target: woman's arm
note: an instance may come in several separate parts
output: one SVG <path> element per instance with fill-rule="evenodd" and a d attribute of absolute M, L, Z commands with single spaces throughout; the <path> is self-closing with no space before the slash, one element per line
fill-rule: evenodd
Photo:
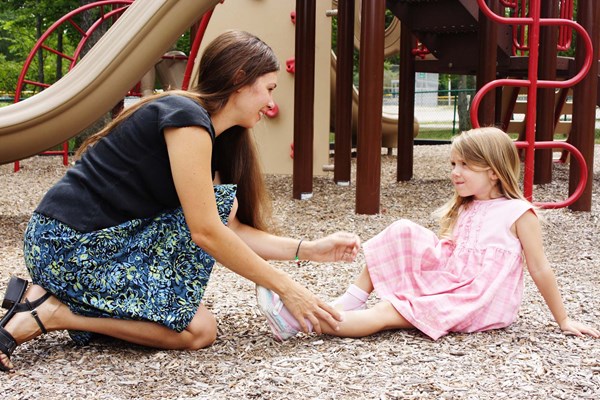
<path fill-rule="evenodd" d="M 174 182 L 193 241 L 201 247 L 223 265 L 240 275 L 279 294 L 291 313 L 297 318 L 303 329 L 307 328 L 304 318 L 308 319 L 313 325 L 316 331 L 320 333 L 321 329 L 317 317 L 322 318 L 335 329 L 340 316 L 338 312 L 315 296 L 302 286 L 295 282 L 284 272 L 271 266 L 254 252 L 231 230 L 220 221 L 214 195 L 211 172 L 211 163 L 212 143 L 209 135 L 204 129 L 197 127 L 165 129 L 165 135 Z"/>
<path fill-rule="evenodd" d="M 515 223 L 516 233 L 522 245 L 528 269 L 533 280 L 544 299 L 552 314 L 562 331 L 579 336 L 586 334 L 596 337 L 600 337 L 600 331 L 583 324 L 576 321 L 570 320 L 565 309 L 558 287 L 555 275 L 550 267 L 543 249 L 541 229 L 539 221 L 537 217 L 532 211 L 528 211 L 519 218 Z"/>
<path fill-rule="evenodd" d="M 229 221 L 228 226 L 255 252 L 264 259 L 271 260 L 293 260 L 296 256 L 298 250 L 298 260 L 309 260 L 321 262 L 327 261 L 331 262 L 342 261 L 353 261 L 357 254 L 360 248 L 360 240 L 357 235 L 346 232 L 338 232 L 320 239 L 312 240 L 303 239 L 301 243 L 299 239 L 278 236 L 262 231 L 241 223 L 234 215 Z"/>

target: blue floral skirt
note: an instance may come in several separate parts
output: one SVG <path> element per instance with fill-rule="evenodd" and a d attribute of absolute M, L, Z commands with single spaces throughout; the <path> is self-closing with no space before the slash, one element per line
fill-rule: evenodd
<path fill-rule="evenodd" d="M 193 242 L 181 208 L 177 208 L 152 218 L 131 220 L 116 226 L 87 233 L 81 233 L 54 219 L 34 213 L 25 232 L 24 246 L 25 262 L 33 281 L 53 294 L 76 314 L 93 317 L 115 318 L 156 322 L 178 332 L 184 330 L 192 320 L 200 304 L 215 261 L 211 256 Z M 226 224 L 232 207 L 236 191 L 235 185 L 216 185 L 215 192 L 220 219 Z M 90 332 L 70 331 L 71 338 L 78 344 L 86 344 L 93 336 Z"/>

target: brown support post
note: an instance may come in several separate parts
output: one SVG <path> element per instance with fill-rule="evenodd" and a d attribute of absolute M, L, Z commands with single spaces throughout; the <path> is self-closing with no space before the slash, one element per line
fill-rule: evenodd
<path fill-rule="evenodd" d="M 600 30 L 598 26 L 600 22 L 600 3 L 596 0 L 579 0 L 577 11 L 577 22 L 587 31 L 591 38 L 593 49 L 592 65 L 588 73 L 583 80 L 573 88 L 573 118 L 571 133 L 568 141 L 581 152 L 587 164 L 588 176 L 586 186 L 582 194 L 569 208 L 576 211 L 591 211 L 594 151 L 595 119 L 595 112 L 597 101 L 598 69 L 598 47 L 600 43 Z M 569 195 L 574 192 L 579 181 L 580 174 L 578 164 L 573 160 L 570 164 L 569 177 Z M 581 40 L 578 35 L 575 58 L 576 70 L 579 71 L 584 62 L 585 50 Z"/>
<path fill-rule="evenodd" d="M 399 81 L 398 125 L 397 168 L 397 181 L 407 181 L 411 179 L 413 175 L 413 170 L 414 128 L 415 96 L 415 58 L 412 54 L 412 50 L 415 44 L 415 39 L 407 25 L 402 23 L 401 27 L 400 50 Z"/>
<path fill-rule="evenodd" d="M 497 104 L 500 106 L 496 107 L 495 106 L 494 121 L 495 121 L 494 125 L 497 127 L 501 127 L 503 122 L 502 115 L 502 106 L 503 88 L 499 87 L 494 90 L 495 96 L 495 104 Z"/>
<path fill-rule="evenodd" d="M 341 185 L 349 185 L 351 178 L 352 127 L 353 63 L 354 37 L 355 0 L 343 0 L 338 2 L 337 49 L 336 76 L 335 103 L 335 128 L 334 181 Z"/>
<path fill-rule="evenodd" d="M 316 8 L 314 0 L 297 0 L 296 5 L 295 61 L 294 112 L 294 148 L 293 171 L 293 199 L 307 199 L 312 197 L 313 147 L 314 133 L 314 90 L 315 74 L 314 70 L 315 56 L 315 50 Z"/>
<path fill-rule="evenodd" d="M 382 125 L 383 81 L 385 0 L 367 0 L 362 2 L 361 39 L 361 44 L 359 70 L 359 104 L 357 150 L 356 212 L 360 214 L 375 214 L 379 212 L 380 198 Z"/>
<path fill-rule="evenodd" d="M 496 23 L 492 21 L 481 11 L 479 11 L 479 59 L 477 73 L 477 88 L 478 92 L 486 83 L 496 79 L 497 45 L 497 28 Z M 495 96 L 489 93 L 482 99 L 480 104 L 478 118 L 480 126 L 487 126 L 494 125 L 495 121 Z M 499 4 L 498 0 L 486 0 L 488 6 L 492 11 L 497 12 L 499 8 Z"/>
<path fill-rule="evenodd" d="M 558 30 L 556 26 L 540 26 L 540 39 L 538 73 L 538 79 L 556 81 Z M 555 117 L 554 113 L 555 107 L 555 93 L 554 88 L 538 88 L 537 99 L 536 141 L 552 141 L 554 137 Z M 535 150 L 534 157 L 534 184 L 543 184 L 552 182 L 552 168 L 553 158 L 551 149 Z M 559 10 L 558 5 L 558 0 L 541 1 L 541 18 L 557 18 Z"/>

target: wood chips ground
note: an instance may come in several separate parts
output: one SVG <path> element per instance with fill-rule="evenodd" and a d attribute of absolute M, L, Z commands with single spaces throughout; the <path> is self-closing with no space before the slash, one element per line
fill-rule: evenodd
<path fill-rule="evenodd" d="M 525 274 L 525 295 L 517 322 L 507 329 L 476 334 L 451 334 L 435 342 L 415 331 L 386 332 L 363 339 L 344 339 L 325 336 L 303 335 L 282 344 L 274 341 L 255 304 L 254 285 L 218 265 L 207 289 L 206 304 L 219 320 L 219 337 L 212 347 L 199 351 L 159 351 L 110 340 L 98 341 L 84 347 L 76 347 L 65 332 L 54 332 L 20 346 L 12 357 L 18 372 L 0 375 L 0 397 L 6 399 L 412 399 L 600 399 L 600 340 L 562 335 L 529 276 Z M 282 233 L 295 237 L 315 238 L 340 230 L 356 231 L 365 241 L 398 218 L 408 218 L 435 230 L 436 222 L 429 214 L 449 196 L 451 189 L 448 180 L 448 145 L 415 147 L 414 179 L 409 182 L 395 182 L 396 156 L 383 156 L 381 182 L 381 214 L 368 216 L 355 214 L 355 185 L 348 187 L 336 186 L 330 175 L 313 179 L 314 197 L 300 202 L 291 198 L 291 176 L 268 176 L 268 181 L 274 196 L 274 205 Z M 554 267 L 567 309 L 574 318 L 600 327 L 599 165 L 597 160 L 594 167 L 594 187 L 592 212 L 573 212 L 567 209 L 547 211 L 544 238 L 548 258 Z M 12 274 L 27 278 L 22 252 L 22 236 L 29 217 L 43 194 L 65 171 L 56 157 L 36 157 L 26 160 L 20 173 L 12 173 L 12 165 L 0 165 L 0 294 Z M 362 255 L 353 263 L 305 264 L 298 267 L 290 261 L 276 264 L 326 300 L 341 294 L 364 264 Z M 564 200 L 567 194 L 568 165 L 554 165 L 554 183 L 533 189 L 536 201 Z"/>

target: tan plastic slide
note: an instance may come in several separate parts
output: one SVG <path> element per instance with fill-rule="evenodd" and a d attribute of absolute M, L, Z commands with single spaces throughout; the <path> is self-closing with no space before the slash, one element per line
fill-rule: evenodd
<path fill-rule="evenodd" d="M 127 93 L 170 47 L 185 30 L 195 22 L 207 11 L 215 6 L 220 0 L 136 0 L 80 62 L 60 80 L 42 92 L 28 99 L 0 109 L 0 165 L 26 158 L 48 149 L 69 139 L 90 125 L 115 105 Z"/>

